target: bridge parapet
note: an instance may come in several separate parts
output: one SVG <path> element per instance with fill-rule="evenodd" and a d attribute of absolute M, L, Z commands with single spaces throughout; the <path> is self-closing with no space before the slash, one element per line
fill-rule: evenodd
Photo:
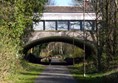
<path fill-rule="evenodd" d="M 85 40 L 86 39 L 88 41 L 94 41 L 94 40 L 90 33 L 88 32 L 90 31 L 94 31 L 96 30 L 95 23 L 96 15 L 91 9 L 87 9 L 86 12 L 83 12 L 83 8 L 79 7 L 75 7 L 67 6 L 69 7 L 57 6 L 45 6 L 44 11 L 42 14 L 41 18 L 40 16 L 40 21 L 34 22 L 33 21 L 33 26 L 34 32 L 32 32 L 32 36 L 29 39 L 28 43 L 35 40 L 46 37 L 55 36 L 65 36 L 69 37 L 67 36 L 77 39 Z M 34 13 L 34 17 L 35 15 L 37 18 L 38 13 Z M 86 32 L 86 33 L 83 32 L 87 31 Z"/>
<path fill-rule="evenodd" d="M 30 37 L 28 42 L 30 42 L 41 38 L 55 36 L 62 36 L 73 37 L 75 39 L 79 39 L 83 40 L 86 39 L 88 41 L 94 41 L 93 38 L 92 38 L 90 33 L 88 32 L 87 31 L 85 35 L 83 31 L 34 31 L 36 32 L 32 32 L 32 36 Z"/>

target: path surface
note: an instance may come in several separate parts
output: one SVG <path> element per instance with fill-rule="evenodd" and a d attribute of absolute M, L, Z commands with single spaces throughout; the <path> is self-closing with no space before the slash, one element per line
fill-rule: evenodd
<path fill-rule="evenodd" d="M 51 65 L 47 66 L 48 67 L 44 70 L 45 71 L 41 73 L 43 74 L 40 74 L 39 78 L 36 79 L 35 83 L 77 83 L 69 72 L 68 68 L 66 66 L 58 65 Z"/>

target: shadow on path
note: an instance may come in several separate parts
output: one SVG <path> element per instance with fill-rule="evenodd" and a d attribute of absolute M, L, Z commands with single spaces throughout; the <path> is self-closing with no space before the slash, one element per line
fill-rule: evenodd
<path fill-rule="evenodd" d="M 66 66 L 58 65 L 51 65 L 47 66 L 48 67 L 44 70 L 45 71 L 41 73 L 39 77 L 39 78 L 36 79 L 35 83 L 77 83 L 74 78 L 73 78 L 69 72 L 68 68 Z"/>

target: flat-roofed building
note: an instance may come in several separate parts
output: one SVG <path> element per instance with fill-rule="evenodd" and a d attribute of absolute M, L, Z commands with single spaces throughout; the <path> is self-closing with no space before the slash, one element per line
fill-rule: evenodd
<path fill-rule="evenodd" d="M 44 13 L 43 11 L 41 18 L 40 16 L 40 21 L 35 23 L 34 21 L 33 25 L 33 29 L 36 30 L 70 30 L 74 29 L 79 30 L 83 30 L 83 28 L 87 30 L 92 30 L 96 29 L 94 27 L 94 21 L 96 18 L 96 16 L 94 12 L 92 7 L 91 6 L 87 0 L 86 5 L 85 12 L 83 6 L 54 6 L 46 5 L 44 8 Z"/>

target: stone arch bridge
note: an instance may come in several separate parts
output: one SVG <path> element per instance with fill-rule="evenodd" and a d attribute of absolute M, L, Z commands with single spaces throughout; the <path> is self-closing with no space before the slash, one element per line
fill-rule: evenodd
<path fill-rule="evenodd" d="M 25 45 L 23 50 L 25 54 L 30 48 L 31 48 L 39 44 L 45 43 L 48 42 L 63 42 L 73 44 L 83 49 L 83 45 L 85 44 L 86 49 L 86 53 L 90 55 L 90 54 L 95 52 L 94 46 L 93 45 L 93 41 L 94 43 L 96 39 L 95 36 L 96 29 L 95 26 L 95 22 L 96 16 L 94 12 L 88 6 L 88 8 L 85 13 L 83 13 L 83 9 L 79 7 L 67 7 L 49 6 L 45 6 L 45 8 L 44 12 L 40 18 L 42 19 L 38 22 L 33 22 L 33 26 L 34 32 L 31 33 L 31 37 L 27 39 L 29 40 L 28 41 L 26 45 Z M 38 14 L 39 13 L 34 13 L 34 16 L 37 16 Z"/>

